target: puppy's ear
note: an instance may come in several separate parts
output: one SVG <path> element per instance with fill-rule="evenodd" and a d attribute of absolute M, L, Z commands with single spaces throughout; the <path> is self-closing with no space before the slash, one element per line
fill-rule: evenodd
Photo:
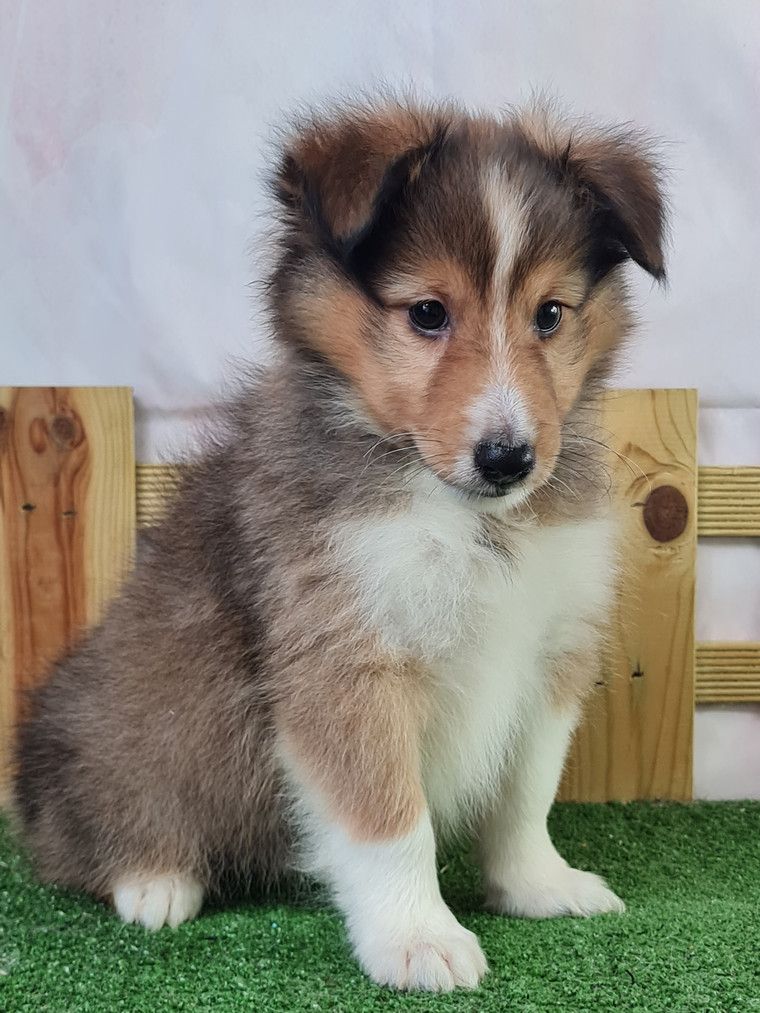
<path fill-rule="evenodd" d="M 662 188 L 662 170 L 652 155 L 651 144 L 642 136 L 634 132 L 599 131 L 571 137 L 567 150 L 567 171 L 579 184 L 581 197 L 592 209 L 593 245 L 597 259 L 596 271 L 604 273 L 617 263 L 629 257 L 660 282 L 665 278 L 664 252 L 666 221 L 666 211 Z"/>
<path fill-rule="evenodd" d="M 627 258 L 632 259 L 657 280 L 665 279 L 664 251 L 666 226 L 666 208 L 662 188 L 663 171 L 653 154 L 653 146 L 646 136 L 634 130 L 620 129 L 604 130 L 582 123 L 569 123 L 558 116 L 552 104 L 540 101 L 521 116 L 519 126 L 528 143 L 539 149 L 564 185 L 572 188 L 577 205 L 590 215 L 590 255 L 592 271 L 598 279 Z"/>
<path fill-rule="evenodd" d="M 376 108 L 348 109 L 332 118 L 315 118 L 300 127 L 286 145 L 274 183 L 275 194 L 285 211 L 287 223 L 303 235 L 321 244 L 329 253 L 346 266 L 360 246 L 367 240 L 382 214 L 398 199 L 405 186 L 414 181 L 445 135 L 448 123 L 442 114 L 426 114 L 401 105 L 389 104 Z"/>

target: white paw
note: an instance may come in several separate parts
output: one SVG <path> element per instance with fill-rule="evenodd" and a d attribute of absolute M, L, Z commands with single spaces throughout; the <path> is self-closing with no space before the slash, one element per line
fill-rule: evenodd
<path fill-rule="evenodd" d="M 113 900 L 115 908 L 122 920 L 128 923 L 138 922 L 150 930 L 156 930 L 167 924 L 173 928 L 197 915 L 203 903 L 203 887 L 194 877 L 182 874 L 162 874 L 164 875 L 127 877 L 117 882 L 113 890 Z"/>
<path fill-rule="evenodd" d="M 602 878 L 592 873 L 573 868 L 563 862 L 560 864 L 552 863 L 550 869 L 517 870 L 503 880 L 502 884 L 490 887 L 487 894 L 487 905 L 497 912 L 520 917 L 533 918 L 548 918 L 566 915 L 584 917 L 606 913 L 622 913 L 625 909 L 624 903 L 607 885 Z"/>
<path fill-rule="evenodd" d="M 444 926 L 426 927 L 390 939 L 383 933 L 354 942 L 359 961 L 370 978 L 378 984 L 401 990 L 420 990 L 446 993 L 457 987 L 474 989 L 489 969 L 476 935 L 461 926 L 449 912 Z"/>

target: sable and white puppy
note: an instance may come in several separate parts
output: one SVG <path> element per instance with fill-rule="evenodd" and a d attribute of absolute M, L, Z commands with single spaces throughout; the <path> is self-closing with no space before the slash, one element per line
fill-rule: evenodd
<path fill-rule="evenodd" d="M 101 624 L 35 696 L 19 737 L 15 797 L 24 832 L 43 878 L 110 898 L 123 919 L 155 928 L 194 917 L 206 896 L 235 875 L 265 880 L 304 867 L 331 886 L 357 957 L 371 979 L 397 988 L 442 990 L 478 984 L 487 963 L 475 936 L 460 925 L 441 897 L 436 872 L 436 834 L 468 824 L 477 836 L 490 907 L 511 916 L 544 917 L 622 911 L 623 904 L 596 875 L 568 867 L 549 839 L 546 822 L 582 697 L 594 679 L 598 638 L 611 595 L 615 559 L 592 409 L 614 352 L 631 325 L 621 267 L 630 258 L 659 280 L 663 275 L 663 202 L 646 143 L 635 133 L 556 124 L 544 112 L 481 118 L 447 107 L 424 108 L 384 102 L 306 121 L 286 144 L 274 184 L 279 210 L 279 254 L 268 291 L 280 356 L 244 388 L 216 444 L 194 463 L 167 523 L 148 532 L 136 569 Z"/>

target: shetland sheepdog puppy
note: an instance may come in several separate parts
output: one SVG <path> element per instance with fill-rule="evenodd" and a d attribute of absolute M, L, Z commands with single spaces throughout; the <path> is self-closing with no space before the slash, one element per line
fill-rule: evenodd
<path fill-rule="evenodd" d="M 570 867 L 552 845 L 546 822 L 584 695 L 592 684 L 615 576 L 615 543 L 593 411 L 617 350 L 632 324 L 623 274 L 627 260 L 663 278 L 663 196 L 648 142 L 637 133 L 563 122 L 541 108 L 495 116 L 470 115 L 457 108 L 382 100 L 307 118 L 286 138 L 273 179 L 278 249 L 267 291 L 278 353 L 226 407 L 216 440 L 192 463 L 167 521 L 146 532 L 135 569 L 102 621 L 33 696 L 18 737 L 14 798 L 21 827 L 42 879 L 89 892 L 112 903 L 120 918 L 153 929 L 191 919 L 233 876 L 260 883 L 303 870 L 328 886 L 344 917 L 355 956 L 372 980 L 400 989 L 446 990 L 476 986 L 488 968 L 476 936 L 457 921 L 438 891 L 436 841 L 464 825 L 477 842 L 488 906 L 500 914 L 532 918 L 621 912 L 624 904 L 597 875 Z"/>

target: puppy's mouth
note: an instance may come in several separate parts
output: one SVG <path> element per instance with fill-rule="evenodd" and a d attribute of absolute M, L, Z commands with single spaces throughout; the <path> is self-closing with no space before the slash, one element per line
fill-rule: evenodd
<path fill-rule="evenodd" d="M 529 479 L 522 480 L 505 487 L 500 486 L 481 480 L 477 480 L 466 482 L 442 475 L 431 469 L 439 480 L 462 497 L 487 510 L 494 510 L 511 509 L 524 502 L 537 486 L 536 482 Z"/>
<path fill-rule="evenodd" d="M 378 450 L 378 456 L 394 463 L 393 473 L 398 474 L 407 467 L 415 474 L 428 474 L 443 486 L 459 497 L 486 511 L 500 511 L 512 509 L 525 501 L 545 480 L 544 468 L 538 465 L 532 451 L 528 455 L 525 448 L 519 448 L 518 454 L 513 454 L 509 467 L 502 461 L 501 466 L 508 474 L 488 474 L 488 465 L 481 462 L 480 468 L 473 457 L 469 461 L 460 460 L 452 465 L 438 453 L 425 446 L 424 439 L 418 439 L 410 434 L 393 439 L 386 437 L 386 444 Z"/>
<path fill-rule="evenodd" d="M 539 469 L 533 469 L 509 482 L 487 480 L 474 468 L 456 467 L 450 470 L 442 468 L 431 462 L 419 451 L 419 460 L 427 472 L 431 474 L 438 482 L 460 498 L 469 502 L 475 507 L 489 512 L 510 510 L 515 508 L 526 500 L 544 481 Z"/>
<path fill-rule="evenodd" d="M 415 440 L 415 447 L 422 463 L 439 481 L 466 499 L 496 508 L 509 508 L 523 502 L 543 481 L 543 468 L 539 466 L 533 447 L 523 443 L 514 445 L 495 441 L 483 441 L 473 448 L 465 457 L 461 456 L 452 463 L 439 455 L 430 452 L 423 442 Z"/>

